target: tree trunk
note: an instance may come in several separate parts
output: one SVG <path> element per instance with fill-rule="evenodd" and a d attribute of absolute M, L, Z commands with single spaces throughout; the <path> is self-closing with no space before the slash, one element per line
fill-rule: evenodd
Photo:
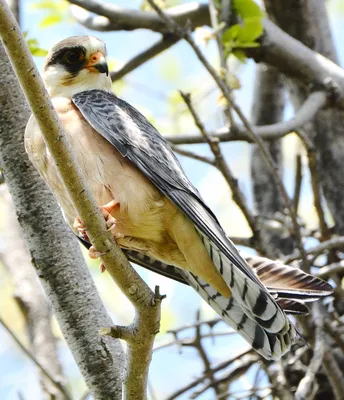
<path fill-rule="evenodd" d="M 88 386 L 96 399 L 121 399 L 121 377 L 124 360 L 123 351 L 119 341 L 102 337 L 98 333 L 100 327 L 108 327 L 112 325 L 97 292 L 76 240 L 63 220 L 61 213 L 53 197 L 27 158 L 23 143 L 24 130 L 29 114 L 29 109 L 3 47 L 0 47 L 0 70 L 2 86 L 0 93 L 0 163 L 16 208 L 17 215 L 30 251 L 32 260 L 44 288 L 52 304 L 62 331 Z"/>

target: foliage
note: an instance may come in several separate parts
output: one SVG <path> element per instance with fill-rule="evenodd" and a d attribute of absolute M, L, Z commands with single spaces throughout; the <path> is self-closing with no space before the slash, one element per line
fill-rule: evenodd
<path fill-rule="evenodd" d="M 47 55 L 48 51 L 40 47 L 37 39 L 32 38 L 28 38 L 28 32 L 24 32 L 24 36 L 26 39 L 27 44 L 32 55 L 35 56 L 39 57 L 43 57 Z"/>
<path fill-rule="evenodd" d="M 262 21 L 263 17 L 263 13 L 259 6 L 252 0 L 233 0 L 233 8 L 236 14 L 240 19 L 240 23 L 233 25 L 223 33 L 222 40 L 224 47 L 227 56 L 232 53 L 240 59 L 244 60 L 246 55 L 239 49 L 256 47 L 260 46 L 257 40 L 263 33 L 263 26 Z"/>
<path fill-rule="evenodd" d="M 42 19 L 39 25 L 40 28 L 47 28 L 60 23 L 67 18 L 68 14 L 68 2 L 63 0 L 37 0 L 31 7 L 32 9 L 37 10 L 42 10 L 46 12 L 46 16 Z"/>

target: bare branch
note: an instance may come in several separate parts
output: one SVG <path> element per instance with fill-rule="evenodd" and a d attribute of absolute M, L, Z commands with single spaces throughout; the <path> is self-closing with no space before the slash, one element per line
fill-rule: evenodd
<path fill-rule="evenodd" d="M 55 380 L 46 369 L 41 364 L 29 350 L 27 350 L 4 320 L 0 316 L 0 323 L 5 329 L 15 342 L 30 360 L 35 364 L 45 377 L 49 379 L 52 384 L 57 388 L 59 392 L 63 393 L 65 399 L 72 399 L 66 390 L 66 388 L 59 382 L 55 381 Z"/>
<path fill-rule="evenodd" d="M 340 236 L 338 236 L 330 239 L 321 243 L 318 245 L 309 249 L 305 250 L 306 256 L 311 255 L 316 256 L 327 251 L 334 249 L 343 249 L 344 247 L 344 237 Z M 290 255 L 286 256 L 284 260 L 283 261 L 287 264 L 300 258 L 300 252 L 296 251 Z"/>
<path fill-rule="evenodd" d="M 218 142 L 215 138 L 210 138 L 205 128 L 191 102 L 190 95 L 180 92 L 183 99 L 190 111 L 196 125 L 213 153 L 215 158 L 216 166 L 222 174 L 227 182 L 232 191 L 232 195 L 233 199 L 244 215 L 251 229 L 258 247 L 262 250 L 259 235 L 259 229 L 256 222 L 255 216 L 251 212 L 247 205 L 245 197 L 239 187 L 237 179 L 233 175 L 223 156 L 221 149 Z"/>
<path fill-rule="evenodd" d="M 66 381 L 58 358 L 57 349 L 57 341 L 52 331 L 51 320 L 51 308 L 42 289 L 30 260 L 30 255 L 22 238 L 20 229 L 9 193 L 6 185 L 2 185 L 0 189 L 0 196 L 3 214 L 2 222 L 5 224 L 1 236 L 4 251 L 0 251 L 0 260 L 10 272 L 15 289 L 14 297 L 22 313 L 30 342 L 31 351 L 35 357 L 55 381 L 64 386 Z M 40 382 L 44 399 L 53 397 L 57 400 L 64 399 L 65 395 L 58 390 L 44 375 L 40 374 Z"/>
<path fill-rule="evenodd" d="M 343 398 L 344 388 L 344 378 L 343 371 L 339 367 L 333 355 L 332 349 L 326 345 L 324 351 L 323 364 L 324 368 L 327 374 L 327 376 L 331 384 L 336 400 L 340 400 Z"/>
<path fill-rule="evenodd" d="M 128 342 L 127 361 L 127 375 L 124 384 L 124 397 L 133 400 L 146 398 L 146 393 L 149 364 L 154 338 L 159 329 L 161 297 L 157 290 L 155 295 L 131 266 L 126 258 L 114 240 L 112 234 L 106 229 L 106 225 L 95 201 L 76 163 L 69 144 L 64 134 L 62 127 L 54 110 L 38 71 L 34 64 L 30 53 L 18 26 L 5 1 L 0 0 L 0 24 L 2 28 L 1 35 L 20 81 L 45 140 L 48 148 L 55 161 L 57 168 L 80 218 L 84 221 L 90 239 L 95 248 L 104 255 L 101 258 L 111 276 L 126 295 L 135 308 L 136 314 L 132 327 L 136 334 L 135 341 Z"/>
<path fill-rule="evenodd" d="M 317 154 L 315 146 L 308 136 L 306 132 L 302 129 L 295 131 L 301 140 L 306 150 L 308 159 L 308 164 L 311 176 L 311 182 L 313 194 L 314 204 L 317 214 L 319 222 L 320 232 L 323 240 L 329 238 L 329 229 L 326 221 L 324 208 L 322 202 L 321 186 L 319 174 L 319 168 L 317 160 Z"/>
<path fill-rule="evenodd" d="M 216 166 L 216 162 L 215 159 L 197 154 L 188 150 L 182 148 L 174 145 L 172 143 L 171 147 L 173 151 L 181 155 L 200 161 L 208 164 L 214 166 Z"/>
<path fill-rule="evenodd" d="M 322 267 L 316 275 L 318 277 L 322 279 L 325 279 L 331 276 L 332 275 L 339 274 L 343 274 L 344 272 L 344 261 L 341 261 L 337 263 L 333 263 L 329 265 Z"/>
<path fill-rule="evenodd" d="M 147 0 L 160 17 L 163 19 L 173 32 L 186 40 L 192 48 L 200 61 L 207 70 L 214 80 L 223 95 L 227 101 L 229 107 L 231 106 L 242 122 L 250 136 L 260 149 L 262 156 L 265 160 L 270 171 L 272 177 L 280 191 L 286 208 L 287 208 L 293 225 L 296 244 L 300 252 L 304 269 L 308 271 L 309 267 L 303 246 L 301 233 L 296 214 L 292 204 L 274 161 L 267 149 L 263 141 L 252 128 L 249 122 L 237 104 L 233 102 L 230 91 L 227 85 L 219 76 L 194 41 L 190 33 L 190 29 L 183 29 L 171 18 L 166 14 L 155 4 L 154 0 Z"/>
<path fill-rule="evenodd" d="M 316 327 L 315 334 L 315 342 L 313 348 L 313 357 L 307 368 L 306 375 L 302 378 L 294 395 L 296 400 L 301 400 L 309 398 L 312 398 L 311 394 L 316 386 L 316 375 L 320 368 L 321 368 L 324 355 L 324 348 L 325 346 L 323 332 L 323 318 L 318 305 L 314 303 L 313 308 L 313 321 Z"/>
<path fill-rule="evenodd" d="M 252 57 L 258 62 L 263 61 L 275 67 L 286 75 L 300 80 L 307 83 L 316 83 L 322 85 L 331 94 L 335 93 L 336 106 L 344 108 L 344 70 L 328 59 L 293 38 L 268 19 L 263 20 L 264 28 L 264 33 L 261 39 L 261 46 L 253 49 L 244 49 L 248 56 Z M 89 11 L 108 18 L 107 24 L 103 19 L 100 23 L 98 17 L 85 17 L 82 23 L 92 29 L 107 30 L 124 30 L 147 29 L 162 33 L 171 32 L 170 28 L 163 19 L 153 13 L 124 8 L 94 0 L 69 0 L 70 4 L 75 4 Z M 208 5 L 195 2 L 186 4 L 166 10 L 165 14 L 183 26 L 188 20 L 192 29 L 204 25 L 211 26 L 209 11 Z M 98 18 L 97 24 L 92 18 Z"/>
<path fill-rule="evenodd" d="M 112 81 L 119 80 L 132 71 L 153 58 L 157 55 L 161 53 L 175 44 L 180 40 L 180 38 L 171 34 L 166 34 L 161 40 L 136 56 L 119 69 L 111 72 L 110 74 Z"/>
<path fill-rule="evenodd" d="M 296 214 L 298 211 L 299 204 L 300 198 L 301 188 L 303 175 L 302 174 L 302 159 L 300 154 L 297 154 L 296 157 L 295 178 L 294 192 L 293 199 L 294 207 Z"/>
<path fill-rule="evenodd" d="M 84 16 L 82 20 L 77 20 L 90 28 L 96 30 L 107 30 L 124 30 L 147 29 L 162 33 L 168 33 L 169 29 L 166 25 L 164 21 L 159 18 L 154 12 L 146 12 L 133 9 L 126 9 L 110 3 L 106 3 L 96 0 L 67 0 L 72 4 L 79 6 L 86 10 L 104 17 L 107 17 L 109 21 L 107 24 L 105 20 L 92 20 L 92 16 Z M 197 21 L 196 26 L 206 25 L 209 21 L 209 16 L 207 6 L 195 2 L 177 6 L 166 10 L 167 14 L 177 22 L 183 25 L 189 20 Z M 206 7 L 206 12 L 203 11 Z"/>
<path fill-rule="evenodd" d="M 327 102 L 326 92 L 312 92 L 304 103 L 299 109 L 293 118 L 287 121 L 269 125 L 255 126 L 252 128 L 261 139 L 270 141 L 279 139 L 297 130 L 302 127 L 308 122 L 313 119 L 317 112 L 325 106 Z M 245 141 L 251 143 L 255 143 L 251 136 L 247 133 L 247 129 L 242 125 L 235 124 L 232 128 L 222 128 L 214 132 L 209 132 L 209 136 L 218 138 L 221 142 L 234 141 Z M 165 138 L 173 144 L 194 144 L 206 142 L 205 141 L 204 137 L 199 135 L 189 135 L 171 136 L 165 135 Z"/>
<path fill-rule="evenodd" d="M 109 396 L 114 400 L 122 399 L 121 388 L 122 365 L 124 364 L 124 355 L 119 341 L 99 338 L 98 327 L 110 325 L 111 321 L 97 292 L 88 268 L 85 262 L 78 243 L 71 231 L 66 225 L 56 201 L 28 159 L 23 142 L 25 126 L 30 115 L 30 111 L 22 91 L 3 46 L 0 43 L 0 79 L 2 84 L 0 94 L 0 163 L 16 209 L 17 216 L 24 236 L 30 250 L 32 263 L 47 295 L 50 299 L 62 332 L 86 382 L 95 397 L 104 398 Z"/>

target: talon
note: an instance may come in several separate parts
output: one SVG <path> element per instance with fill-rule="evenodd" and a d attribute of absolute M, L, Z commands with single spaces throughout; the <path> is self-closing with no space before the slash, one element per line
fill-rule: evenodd
<path fill-rule="evenodd" d="M 97 250 L 92 246 L 91 246 L 88 253 L 90 258 L 92 259 L 96 259 L 108 253 L 106 252 L 101 252 Z"/>
<path fill-rule="evenodd" d="M 103 273 L 106 271 L 106 267 L 102 262 L 99 266 L 100 272 Z"/>
<path fill-rule="evenodd" d="M 105 210 L 106 215 L 104 215 L 105 217 L 109 214 L 111 214 L 111 212 L 120 206 L 120 203 L 114 200 L 111 201 L 105 205 L 100 207 L 100 209 L 103 213 L 103 215 Z"/>
<path fill-rule="evenodd" d="M 87 234 L 86 229 L 83 223 L 79 217 L 76 217 L 73 224 L 73 229 L 77 230 L 79 234 L 84 240 L 89 241 L 88 235 Z"/>

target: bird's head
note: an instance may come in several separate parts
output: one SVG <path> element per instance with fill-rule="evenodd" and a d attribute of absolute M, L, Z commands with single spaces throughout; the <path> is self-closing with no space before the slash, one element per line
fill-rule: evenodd
<path fill-rule="evenodd" d="M 56 44 L 49 52 L 44 65 L 43 78 L 48 91 L 51 97 L 65 97 L 70 98 L 75 94 L 86 90 L 97 89 L 111 91 L 111 81 L 106 60 L 106 48 L 104 42 L 92 36 L 74 36 L 63 40 Z"/>

